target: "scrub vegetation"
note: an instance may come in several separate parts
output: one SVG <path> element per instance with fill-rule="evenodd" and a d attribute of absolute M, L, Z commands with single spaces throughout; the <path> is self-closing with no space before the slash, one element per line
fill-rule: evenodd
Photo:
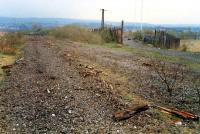
<path fill-rule="evenodd" d="M 48 31 L 48 34 L 57 38 L 61 39 L 65 39 L 65 38 L 69 39 L 73 41 L 85 43 L 94 44 L 103 44 L 104 42 L 104 41 L 100 34 L 92 32 L 88 29 L 73 25 L 69 25 L 71 26 L 67 26 L 55 28 Z"/>
<path fill-rule="evenodd" d="M 4 74 L 3 70 L 1 68 L 3 66 L 9 65 L 14 63 L 16 59 L 18 59 L 19 58 L 21 54 L 21 50 L 23 46 L 24 42 L 24 38 L 22 34 L 20 33 L 5 33 L 1 35 L 0 39 L 0 83 L 1 83 L 0 85 L 2 85 L 2 82 Z"/>

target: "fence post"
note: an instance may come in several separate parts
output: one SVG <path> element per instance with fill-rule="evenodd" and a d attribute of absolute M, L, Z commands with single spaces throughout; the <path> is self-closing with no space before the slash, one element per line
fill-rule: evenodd
<path fill-rule="evenodd" d="M 124 21 L 122 19 L 121 26 L 121 44 L 123 44 L 123 39 L 124 27 Z"/>

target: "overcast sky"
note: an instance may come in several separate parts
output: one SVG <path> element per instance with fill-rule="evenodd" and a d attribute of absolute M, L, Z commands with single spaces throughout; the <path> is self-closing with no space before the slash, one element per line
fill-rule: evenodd
<path fill-rule="evenodd" d="M 139 22 L 141 19 L 141 0 L 0 0 L 0 16 L 13 17 L 34 17 L 57 18 L 68 18 L 91 19 L 98 20 L 101 18 L 101 14 L 100 9 L 103 8 L 107 9 L 106 16 L 106 20 L 116 21 L 120 21 L 123 19 L 126 21 L 135 22 Z M 144 13 L 143 11 L 144 16 L 143 18 L 144 22 L 153 23 L 171 23 L 196 24 L 200 24 L 200 15 L 199 17 L 200 9 L 200 0 L 144 0 Z"/>

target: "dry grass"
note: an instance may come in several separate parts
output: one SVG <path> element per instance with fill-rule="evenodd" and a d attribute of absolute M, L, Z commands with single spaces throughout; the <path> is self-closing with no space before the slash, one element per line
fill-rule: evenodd
<path fill-rule="evenodd" d="M 49 34 L 57 38 L 61 38 L 61 39 L 65 38 L 69 39 L 73 41 L 85 43 L 94 44 L 100 44 L 104 43 L 104 42 L 100 34 L 92 32 L 88 29 L 73 25 L 69 25 L 69 26 L 60 27 L 49 30 Z"/>
<path fill-rule="evenodd" d="M 0 48 L 0 52 L 4 54 L 11 55 L 16 54 L 16 48 L 9 46 L 5 45 L 1 45 Z"/>
<path fill-rule="evenodd" d="M 23 36 L 21 34 L 17 33 L 7 33 L 3 34 L 0 38 L 0 53 L 11 55 L 13 55 L 17 53 L 17 49 L 18 45 L 19 45 L 23 44 L 24 40 L 23 42 Z"/>
<path fill-rule="evenodd" d="M 3 77 L 3 70 L 1 68 L 3 66 L 13 64 L 15 62 L 16 58 L 15 56 L 8 55 L 4 55 L 0 54 L 0 82 L 2 81 Z"/>
<path fill-rule="evenodd" d="M 3 70 L 1 68 L 3 66 L 13 64 L 15 60 L 19 57 L 20 53 L 20 49 L 23 43 L 24 43 L 23 36 L 21 34 L 17 33 L 0 33 L 0 86 L 1 85 L 3 77 Z"/>
<path fill-rule="evenodd" d="M 200 52 L 200 40 L 181 40 L 181 45 L 180 50 L 184 51 L 199 52 Z"/>

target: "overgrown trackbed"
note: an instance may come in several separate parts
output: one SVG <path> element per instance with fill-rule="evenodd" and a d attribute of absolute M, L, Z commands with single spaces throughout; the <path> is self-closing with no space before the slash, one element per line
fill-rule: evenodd
<path fill-rule="evenodd" d="M 64 51 L 59 50 L 56 46 L 49 46 L 42 38 L 38 37 L 35 38 L 29 37 L 24 50 L 24 59 L 22 60 L 11 69 L 11 74 L 6 77 L 4 86 L 0 91 L 0 133 L 115 133 L 154 132 L 158 132 L 163 128 L 156 126 L 158 125 L 156 119 L 153 119 L 151 113 L 143 113 L 127 121 L 119 122 L 114 122 L 112 119 L 112 113 L 121 108 L 125 107 L 125 104 L 115 95 L 110 90 L 111 87 L 98 77 L 98 74 L 91 74 L 91 71 L 86 70 L 91 68 L 79 63 L 78 57 L 73 56 L 73 51 L 69 49 Z"/>

